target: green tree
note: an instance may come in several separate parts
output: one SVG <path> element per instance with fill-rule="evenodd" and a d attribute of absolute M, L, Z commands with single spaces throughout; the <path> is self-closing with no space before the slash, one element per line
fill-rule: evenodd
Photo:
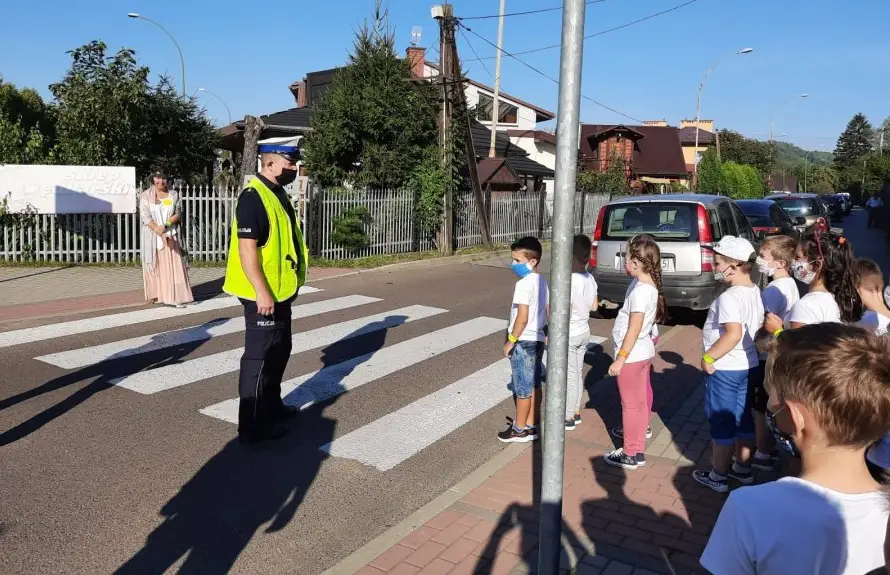
<path fill-rule="evenodd" d="M 724 179 L 724 175 L 720 162 L 717 158 L 716 149 L 710 148 L 703 154 L 698 166 L 698 181 L 697 190 L 702 193 L 711 194 L 726 194 L 727 184 Z"/>
<path fill-rule="evenodd" d="M 213 162 L 218 140 L 214 127 L 192 99 L 185 99 L 178 95 L 166 77 L 153 86 L 148 81 L 149 69 L 138 64 L 133 50 L 121 49 L 112 57 L 106 56 L 107 45 L 97 40 L 71 51 L 72 66 L 62 81 L 49 87 L 54 96 L 57 138 L 53 154 L 58 163 L 89 165 L 127 165 L 136 167 L 138 176 L 143 178 L 154 164 L 160 165 L 176 176 L 187 178 L 204 174 L 208 162 Z"/>
<path fill-rule="evenodd" d="M 347 66 L 339 70 L 320 101 L 313 106 L 312 131 L 306 138 L 306 161 L 309 172 L 320 184 L 329 186 L 347 183 L 362 187 L 399 187 L 408 182 L 414 169 L 427 158 L 427 149 L 437 143 L 436 108 L 437 90 L 429 84 L 413 81 L 409 63 L 396 54 L 394 33 L 386 25 L 378 3 L 372 27 L 365 25 L 356 35 L 353 54 L 349 57 Z"/>
<path fill-rule="evenodd" d="M 835 165 L 838 169 L 843 171 L 855 166 L 858 160 L 872 153 L 872 144 L 874 136 L 874 131 L 864 114 L 857 113 L 849 122 L 846 128 L 839 138 L 835 150 Z"/>
<path fill-rule="evenodd" d="M 614 152 L 607 165 L 606 170 L 602 172 L 584 169 L 578 171 L 576 178 L 576 191 L 600 193 L 607 193 L 614 196 L 629 195 L 630 187 L 626 173 L 625 162 Z"/>
<path fill-rule="evenodd" d="M 764 142 L 748 138 L 737 132 L 725 129 L 719 131 L 719 139 L 721 151 L 721 160 L 731 162 L 753 166 L 763 174 L 770 174 L 776 165 L 776 147 Z"/>
<path fill-rule="evenodd" d="M 52 108 L 46 105 L 35 90 L 28 88 L 19 90 L 12 84 L 4 83 L 0 79 L 0 163 L 25 164 L 46 162 L 49 157 L 51 144 L 55 133 L 55 123 Z"/>

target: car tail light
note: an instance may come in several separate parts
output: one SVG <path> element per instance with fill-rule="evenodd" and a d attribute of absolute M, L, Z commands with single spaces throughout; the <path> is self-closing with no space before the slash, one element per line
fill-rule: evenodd
<path fill-rule="evenodd" d="M 713 272 L 714 268 L 714 253 L 710 246 L 712 240 L 712 236 L 710 228 L 710 222 L 706 208 L 699 204 L 697 208 L 697 213 L 699 237 L 699 241 L 701 245 L 701 272 Z"/>
<path fill-rule="evenodd" d="M 598 215 L 593 237 L 590 257 L 589 261 L 589 265 L 591 268 L 595 268 L 597 264 L 597 259 L 598 243 L 601 239 L 605 213 L 606 211 L 606 206 L 602 206 Z"/>
<path fill-rule="evenodd" d="M 778 234 L 781 232 L 781 228 L 777 227 L 754 227 L 754 232 L 763 232 L 767 234 Z"/>

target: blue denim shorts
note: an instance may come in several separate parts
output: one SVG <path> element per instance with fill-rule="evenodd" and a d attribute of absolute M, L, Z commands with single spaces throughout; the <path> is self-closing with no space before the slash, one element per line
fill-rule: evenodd
<path fill-rule="evenodd" d="M 748 383 L 749 376 L 756 377 L 757 367 L 749 370 L 718 370 L 712 375 L 705 375 L 705 413 L 710 425 L 710 431 L 713 442 L 718 445 L 731 445 L 738 439 L 754 439 L 754 423 L 751 411 L 751 396 Z"/>
<path fill-rule="evenodd" d="M 525 341 L 519 341 L 514 346 L 510 356 L 510 362 L 512 370 L 512 375 L 510 387 L 515 396 L 521 399 L 525 399 L 532 396 L 533 389 L 540 388 L 543 380 L 543 357 L 545 346 L 543 342 Z"/>

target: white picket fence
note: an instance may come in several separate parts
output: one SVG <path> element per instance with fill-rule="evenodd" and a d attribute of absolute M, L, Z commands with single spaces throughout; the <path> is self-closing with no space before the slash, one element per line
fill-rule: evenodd
<path fill-rule="evenodd" d="M 342 259 L 430 250 L 436 248 L 434 236 L 420 233 L 414 217 L 415 192 L 405 189 L 388 190 L 330 191 L 311 188 L 308 195 L 294 200 L 312 255 L 328 259 Z M 125 263 L 138 261 L 140 250 L 140 222 L 138 213 L 130 214 L 97 214 L 31 215 L 0 227 L 0 261 L 11 262 L 33 261 L 52 263 Z M 192 261 L 219 262 L 226 260 L 237 189 L 200 186 L 188 186 L 180 191 L 182 202 L 182 242 Z M 542 192 L 491 193 L 488 209 L 493 243 L 504 244 L 526 234 L 548 239 L 551 234 L 550 216 L 551 208 Z M 371 219 L 364 231 L 370 240 L 367 248 L 354 252 L 336 244 L 332 237 L 334 224 L 344 213 L 359 206 L 364 207 Z M 472 194 L 460 194 L 456 199 L 454 234 L 456 247 L 463 248 L 481 244 L 481 234 L 477 221 L 477 203 Z M 577 194 L 575 206 L 575 233 L 592 233 L 600 206 L 609 200 L 609 194 Z"/>

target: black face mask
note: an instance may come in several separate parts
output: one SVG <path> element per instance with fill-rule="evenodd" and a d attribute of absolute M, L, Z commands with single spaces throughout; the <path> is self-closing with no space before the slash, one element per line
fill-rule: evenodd
<path fill-rule="evenodd" d="M 783 406 L 774 413 L 767 410 L 765 414 L 766 418 L 766 423 L 768 428 L 772 434 L 777 445 L 794 457 L 800 459 L 800 452 L 790 435 L 779 430 L 776 424 L 775 415 L 788 406 Z"/>
<path fill-rule="evenodd" d="M 276 176 L 277 183 L 282 186 L 286 186 L 292 183 L 296 180 L 297 176 L 297 171 L 293 169 L 283 169 L 280 175 Z"/>

